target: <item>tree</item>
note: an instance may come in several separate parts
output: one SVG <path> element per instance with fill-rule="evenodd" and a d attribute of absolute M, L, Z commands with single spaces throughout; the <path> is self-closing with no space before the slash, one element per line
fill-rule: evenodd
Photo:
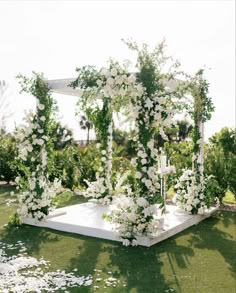
<path fill-rule="evenodd" d="M 82 128 L 80 129 L 87 130 L 87 145 L 89 144 L 90 138 L 90 130 L 93 126 L 91 121 L 90 121 L 83 115 L 81 115 L 79 123 L 80 127 Z"/>
<path fill-rule="evenodd" d="M 15 160 L 17 152 L 15 139 L 10 135 L 9 134 L 7 135 L 0 135 L 0 181 L 2 180 L 7 182 L 8 183 L 11 181 L 15 181 L 15 179 L 17 175 L 17 168 Z"/>
<path fill-rule="evenodd" d="M 206 147 L 206 154 L 205 169 L 206 173 L 210 175 L 214 175 L 218 183 L 222 190 L 222 197 L 226 191 L 229 190 L 236 196 L 236 129 L 232 129 L 225 127 L 219 132 L 215 134 L 209 139 L 210 143 Z"/>

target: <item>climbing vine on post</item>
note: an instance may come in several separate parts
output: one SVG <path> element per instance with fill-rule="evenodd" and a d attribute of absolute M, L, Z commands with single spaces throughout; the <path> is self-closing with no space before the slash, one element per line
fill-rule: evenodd
<path fill-rule="evenodd" d="M 33 78 L 28 78 L 19 74 L 18 78 L 22 87 L 22 91 L 33 95 L 36 99 L 36 114 L 31 113 L 26 120 L 27 124 L 18 131 L 18 142 L 19 159 L 23 162 L 22 166 L 24 171 L 24 176 L 17 177 L 16 181 L 20 188 L 20 195 L 19 197 L 20 207 L 18 211 L 20 217 L 30 217 L 40 221 L 45 218 L 53 208 L 52 205 L 52 200 L 60 186 L 60 182 L 57 180 L 50 182 L 48 178 L 48 167 L 50 164 L 49 159 L 52 153 L 52 149 L 53 145 L 50 137 L 50 133 L 54 103 L 50 94 L 50 90 L 46 83 L 40 75 L 34 74 Z"/>

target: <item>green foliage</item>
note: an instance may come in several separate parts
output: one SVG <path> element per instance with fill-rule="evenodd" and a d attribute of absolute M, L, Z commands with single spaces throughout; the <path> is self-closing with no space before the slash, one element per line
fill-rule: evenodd
<path fill-rule="evenodd" d="M 57 150 L 62 149 L 74 143 L 72 131 L 67 127 L 62 125 L 60 122 L 56 121 L 52 121 L 51 127 L 50 131 L 54 149 Z"/>
<path fill-rule="evenodd" d="M 7 225 L 8 228 L 17 227 L 20 225 L 21 225 L 21 221 L 19 216 L 17 212 L 13 213 L 10 217 L 9 221 Z"/>
<path fill-rule="evenodd" d="M 91 144 L 84 148 L 80 146 L 80 176 L 79 181 L 81 186 L 85 187 L 87 186 L 84 180 L 87 180 L 91 182 L 96 180 L 95 176 L 97 171 L 100 164 L 100 153 L 98 149 L 96 148 L 95 144 Z"/>
<path fill-rule="evenodd" d="M 60 179 L 63 186 L 72 190 L 78 187 L 80 182 L 80 154 L 79 147 L 75 145 L 73 146 L 66 146 L 64 149 L 60 150 L 54 152 L 54 157 L 53 166 L 49 175 L 50 180 L 52 181 L 56 178 Z"/>
<path fill-rule="evenodd" d="M 210 143 L 206 147 L 206 152 L 205 169 L 206 173 L 210 175 L 210 174 L 214 175 L 222 191 L 221 198 L 222 198 L 224 194 L 228 189 L 236 196 L 236 129 L 223 128 L 222 130 L 214 135 L 209 139 Z"/>
<path fill-rule="evenodd" d="M 88 66 L 84 66 L 81 68 L 76 68 L 77 74 L 78 72 L 78 77 L 69 85 L 74 88 L 79 87 L 77 88 L 83 89 L 95 87 L 97 86 L 97 80 L 98 80 L 100 76 L 95 66 L 94 66 L 86 65 Z"/>
<path fill-rule="evenodd" d="M 10 135 L 0 135 L 0 181 L 5 181 L 9 183 L 11 181 L 15 181 L 15 179 L 17 175 L 17 165 L 15 164 L 15 160 L 17 153 L 16 143 L 14 137 Z"/>
<path fill-rule="evenodd" d="M 179 177 L 182 172 L 183 169 L 191 169 L 192 163 L 192 142 L 190 141 L 183 141 L 179 143 L 175 143 L 167 142 L 165 144 L 165 149 L 167 156 L 171 159 L 170 164 L 175 166 L 177 171 L 176 176 Z"/>
<path fill-rule="evenodd" d="M 124 157 L 130 159 L 136 156 L 135 144 L 132 138 L 134 135 L 134 131 L 127 132 L 119 129 L 113 129 L 113 139 L 114 145 L 113 143 L 114 148 L 114 152 L 117 153 L 118 146 L 119 148 L 119 157 Z"/>

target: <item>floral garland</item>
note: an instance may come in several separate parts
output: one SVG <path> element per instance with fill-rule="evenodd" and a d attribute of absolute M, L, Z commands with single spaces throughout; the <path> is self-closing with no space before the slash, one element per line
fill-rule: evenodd
<path fill-rule="evenodd" d="M 160 227 L 160 214 L 157 212 L 164 206 L 163 199 L 160 194 L 160 180 L 158 172 L 158 149 L 155 148 L 154 137 L 154 132 L 157 126 L 163 139 L 167 139 L 164 132 L 164 128 L 172 124 L 172 118 L 175 113 L 173 109 L 167 109 L 168 98 L 160 97 L 153 95 L 149 98 L 144 94 L 136 100 L 133 107 L 133 111 L 135 118 L 135 127 L 137 134 L 134 138 L 137 148 L 137 158 L 133 160 L 133 164 L 136 169 L 135 178 L 136 176 L 136 182 L 135 186 L 125 186 L 125 194 L 121 197 L 114 200 L 109 217 L 108 218 L 115 224 L 116 229 L 123 240 L 123 245 L 137 245 L 136 236 L 146 235 L 152 237 L 158 234 Z"/>
<path fill-rule="evenodd" d="M 21 218 L 26 217 L 30 217 L 39 220 L 43 219 L 53 210 L 52 203 L 53 198 L 60 187 L 60 182 L 56 179 L 52 184 L 48 178 L 48 160 L 52 146 L 50 138 L 50 132 L 51 114 L 53 105 L 53 101 L 49 93 L 49 89 L 47 85 L 39 75 L 37 75 L 31 79 L 21 76 L 19 76 L 23 91 L 33 94 L 36 98 L 37 108 L 36 115 L 31 114 L 26 118 L 27 125 L 18 131 L 18 145 L 19 159 L 23 161 L 23 169 L 25 176 L 20 176 L 16 178 L 16 183 L 18 184 L 22 191 L 19 196 L 20 207 L 18 213 Z M 24 180 L 26 175 L 27 180 Z"/>
<path fill-rule="evenodd" d="M 136 169 L 135 178 L 136 178 L 134 186 L 125 186 L 126 193 L 121 197 L 116 199 L 111 208 L 111 212 L 108 218 L 115 226 L 117 231 L 123 240 L 123 245 L 137 245 L 136 236 L 146 235 L 150 237 L 156 236 L 159 232 L 161 223 L 159 212 L 164 205 L 160 190 L 160 179 L 158 173 L 158 165 L 159 155 L 158 150 L 155 146 L 154 135 L 157 129 L 164 140 L 168 140 L 163 129 L 172 125 L 175 111 L 171 102 L 170 94 L 164 86 L 165 80 L 162 75 L 163 79 L 159 78 L 161 74 L 156 69 L 156 60 L 152 59 L 155 54 L 149 54 L 144 47 L 144 51 L 139 52 L 140 70 L 137 74 L 137 80 L 143 86 L 142 95 L 137 96 L 137 98 L 132 100 L 131 110 L 135 123 L 135 127 L 136 135 L 134 139 L 136 145 L 137 157 L 132 163 Z"/>
<path fill-rule="evenodd" d="M 91 197 L 96 200 L 99 204 L 109 204 L 112 202 L 113 196 L 111 177 L 112 169 L 112 114 L 113 110 L 117 111 L 132 99 L 136 99 L 142 90 L 140 86 L 135 84 L 135 76 L 129 73 L 117 63 L 112 62 L 108 68 L 103 68 L 99 71 L 95 71 L 92 67 L 79 69 L 79 77 L 72 86 L 82 88 L 81 97 L 81 109 L 85 111 L 88 117 L 94 124 L 98 142 L 97 146 L 101 153 L 101 159 L 100 166 L 96 175 L 96 181 L 92 182 L 86 181 L 88 188 L 83 194 L 86 197 Z M 102 104 L 102 109 L 99 103 Z"/>
<path fill-rule="evenodd" d="M 211 99 L 208 95 L 208 89 L 209 85 L 203 77 L 203 70 L 199 70 L 193 78 L 191 78 L 189 87 L 194 100 L 194 106 L 190 113 L 192 115 L 194 124 L 193 131 L 193 146 L 192 167 L 192 171 L 188 170 L 184 171 L 183 174 L 175 186 L 176 192 L 174 199 L 175 203 L 186 211 L 192 214 L 203 214 L 205 209 L 209 208 L 211 202 L 207 196 L 206 196 L 209 183 L 209 178 L 204 178 L 204 160 L 203 156 L 204 142 L 204 123 L 211 118 L 211 114 L 214 109 Z"/>

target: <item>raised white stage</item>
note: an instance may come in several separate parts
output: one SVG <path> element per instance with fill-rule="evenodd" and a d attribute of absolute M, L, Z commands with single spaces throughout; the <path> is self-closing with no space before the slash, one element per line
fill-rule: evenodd
<path fill-rule="evenodd" d="M 70 232 L 78 234 L 116 241 L 122 241 L 114 230 L 114 226 L 110 223 L 102 219 L 103 214 L 108 212 L 109 207 L 100 206 L 90 202 L 61 208 L 56 210 L 47 217 L 46 221 L 40 222 L 36 222 L 33 219 L 25 218 L 23 222 L 27 224 L 41 227 L 45 227 L 61 231 Z M 198 223 L 208 217 L 218 209 L 213 207 L 208 210 L 208 212 L 203 215 L 189 215 L 182 211 L 178 207 L 171 205 L 166 206 L 167 213 L 164 214 L 164 225 L 157 236 L 152 238 L 146 237 L 137 237 L 138 243 L 140 245 L 149 247 L 178 233 L 193 225 Z"/>

